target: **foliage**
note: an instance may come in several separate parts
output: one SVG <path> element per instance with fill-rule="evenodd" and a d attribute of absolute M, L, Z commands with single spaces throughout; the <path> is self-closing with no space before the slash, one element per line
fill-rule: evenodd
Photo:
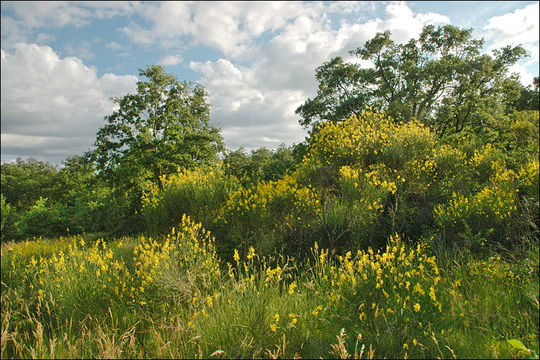
<path fill-rule="evenodd" d="M 218 165 L 210 169 L 181 170 L 176 174 L 162 177 L 163 191 L 155 185 L 149 182 L 143 194 L 142 203 L 142 210 L 147 230 L 152 234 L 161 234 L 166 233 L 179 222 L 183 214 L 188 214 L 197 221 L 202 223 L 207 228 L 212 228 L 218 217 L 222 206 L 227 200 L 230 193 L 238 188 L 238 182 L 235 177 L 226 176 L 222 166 Z"/>
<path fill-rule="evenodd" d="M 6 228 L 2 236 L 2 241 L 37 236 L 48 236 L 66 234 L 69 228 L 72 233 L 88 231 L 97 232 L 107 229 L 108 215 L 114 209 L 110 206 L 111 198 L 111 192 L 100 179 L 96 177 L 94 164 L 84 157 L 74 156 L 65 160 L 62 168 L 57 169 L 49 163 L 41 162 L 31 158 L 26 161 L 20 159 L 14 164 L 2 164 L 2 180 L 3 216 Z"/>
<path fill-rule="evenodd" d="M 261 180 L 268 181 L 277 180 L 283 177 L 286 173 L 294 170 L 296 166 L 297 162 L 294 157 L 294 150 L 283 145 L 274 150 L 269 150 L 263 147 L 252 151 L 250 155 L 246 154 L 244 148 L 242 147 L 235 151 L 231 151 L 227 152 L 223 160 L 224 165 L 228 174 L 247 181 L 255 182 Z"/>
<path fill-rule="evenodd" d="M 470 31 L 450 27 L 426 27 L 419 40 L 396 46 L 386 34 L 379 34 L 356 53 L 381 62 L 372 70 L 363 70 L 332 60 L 327 70 L 333 85 L 367 76 L 371 81 L 388 80 L 347 100 L 345 106 L 330 104 L 337 118 L 319 122 L 305 143 L 271 150 L 260 148 L 247 155 L 243 149 L 227 152 L 219 163 L 216 156 L 222 140 L 208 121 L 208 106 L 203 88 L 180 83 L 157 66 L 140 72 L 150 80 L 138 83 L 138 93 L 115 100 L 121 108 L 108 117 L 109 124 L 99 131 L 95 153 L 67 158 L 61 169 L 33 159 L 2 165 L 1 357 L 235 357 L 392 357 L 534 357 L 538 352 L 539 111 L 530 110 L 522 88 L 520 102 L 510 102 L 520 88 L 505 74 L 507 66 L 522 56 L 520 48 L 506 48 L 491 57 L 478 54 L 481 41 L 470 39 Z M 150 233 L 111 241 L 84 233 L 106 231 L 110 233 Z M 368 107 L 357 115 L 343 116 L 363 101 L 398 117 Z M 441 94 L 437 88 L 448 81 L 460 85 Z M 49 241 L 41 237 L 70 233 L 83 234 Z M 343 91 L 355 91 L 352 80 Z M 442 96 L 442 102 L 429 100 L 430 96 Z M 385 103 L 376 96 L 395 99 Z"/>
<path fill-rule="evenodd" d="M 426 25 L 418 39 L 411 39 L 407 44 L 396 44 L 390 37 L 390 32 L 379 33 L 360 47 L 349 52 L 363 61 L 370 61 L 374 66 L 365 68 L 357 64 L 345 62 L 341 57 L 334 58 L 316 69 L 316 77 L 319 83 L 317 97 L 308 100 L 295 111 L 303 118 L 299 122 L 305 126 L 313 125 L 315 132 L 319 123 L 327 121 L 334 122 L 341 121 L 369 106 L 381 111 L 386 111 L 393 119 L 406 122 L 415 118 L 428 125 L 440 136 L 450 133 L 459 133 L 468 127 L 479 128 L 486 119 L 485 113 L 491 109 L 516 100 L 519 96 L 519 84 L 515 78 L 507 76 L 508 68 L 526 55 L 522 47 L 507 47 L 493 51 L 493 57 L 481 53 L 483 41 L 471 38 L 472 29 L 466 30 L 450 25 L 439 27 Z"/>
<path fill-rule="evenodd" d="M 26 159 L 18 158 L 15 163 L 5 163 L 1 164 L 1 191 L 4 196 L 7 203 L 20 209 L 26 209 L 33 205 L 41 197 L 46 197 L 55 198 L 57 195 L 55 187 L 56 177 L 58 170 L 51 164 L 31 158 Z"/>
<path fill-rule="evenodd" d="M 16 238 L 19 231 L 17 227 L 18 215 L 15 209 L 8 202 L 7 204 L 3 194 L 0 194 L 1 216 L 1 226 L 0 230 L 1 236 L 1 242 Z"/>
<path fill-rule="evenodd" d="M 223 225 L 227 232 L 227 241 L 246 250 L 248 244 L 255 243 L 259 249 L 269 253 L 279 253 L 283 251 L 290 254 L 306 249 L 312 240 L 310 236 L 312 232 L 309 224 L 321 213 L 320 199 L 310 186 L 304 186 L 297 181 L 295 174 L 291 174 L 275 181 L 260 181 L 251 186 L 240 187 L 230 194 L 222 208 L 221 213 L 216 220 Z"/>
<path fill-rule="evenodd" d="M 148 77 L 148 81 L 138 81 L 136 94 L 129 94 L 121 98 L 112 98 L 120 108 L 105 118 L 107 124 L 98 131 L 93 154 L 96 158 L 98 170 L 113 179 L 116 184 L 129 184 L 149 180 L 161 187 L 160 179 L 162 175 L 166 175 L 176 171 L 178 167 L 188 168 L 213 162 L 223 147 L 219 130 L 209 123 L 209 105 L 206 100 L 206 93 L 201 85 L 192 85 L 185 82 L 179 82 L 174 76 L 166 74 L 161 66 L 151 66 L 139 72 L 140 76 Z"/>
<path fill-rule="evenodd" d="M 517 110 L 521 111 L 526 110 L 533 110 L 537 111 L 540 110 L 539 105 L 540 96 L 539 89 L 540 81 L 540 77 L 536 76 L 533 80 L 533 84 L 526 87 L 521 86 L 520 91 L 520 95 L 518 99 L 513 101 L 511 105 Z"/>
<path fill-rule="evenodd" d="M 334 358 L 338 356 L 401 358 L 472 357 L 506 358 L 521 357 L 538 352 L 538 242 L 533 242 L 503 256 L 496 254 L 479 258 L 468 252 L 457 253 L 449 262 L 435 256 L 427 242 L 411 246 L 397 235 L 391 236 L 383 249 L 348 252 L 339 256 L 315 243 L 306 262 L 283 257 L 273 258 L 259 255 L 253 247 L 234 253 L 233 263 L 221 263 L 216 256 L 212 235 L 184 216 L 178 228 L 155 240 L 146 237 L 91 241 L 81 236 L 3 244 L 1 252 L 2 300 L 2 334 L 1 357 L 72 357 L 143 358 L 156 356 L 162 358 L 240 358 L 269 357 Z M 529 352 L 514 347 L 519 341 Z"/>

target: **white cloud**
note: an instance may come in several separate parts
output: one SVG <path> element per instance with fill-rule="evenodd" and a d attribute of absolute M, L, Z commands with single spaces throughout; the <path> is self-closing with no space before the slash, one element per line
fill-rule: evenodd
<path fill-rule="evenodd" d="M 36 43 L 41 44 L 53 41 L 55 40 L 55 36 L 50 34 L 42 33 L 38 33 L 36 36 Z"/>
<path fill-rule="evenodd" d="M 54 155 L 54 159 L 58 162 L 67 156 L 86 151 L 94 141 L 97 130 L 104 125 L 103 117 L 113 111 L 115 105 L 107 99 L 111 96 L 120 96 L 135 90 L 136 77 L 106 74 L 98 79 L 95 69 L 87 67 L 81 60 L 75 57 L 60 58 L 50 47 L 33 44 L 20 43 L 15 46 L 13 54 L 2 50 L 1 69 L 2 147 L 2 153 L 8 154 L 15 153 L 26 156 Z"/>
<path fill-rule="evenodd" d="M 514 12 L 503 15 L 490 18 L 488 22 L 484 27 L 484 30 L 487 30 L 487 37 L 496 43 L 491 47 L 496 48 L 508 45 L 514 45 L 538 42 L 539 40 L 539 2 L 529 5 L 524 8 L 515 10 Z"/>
<path fill-rule="evenodd" d="M 127 15 L 133 12 L 135 8 L 134 4 L 128 2 L 110 1 L 67 2 L 59 1 L 46 2 L 40 1 L 6 1 L 2 3 L 2 7 L 12 10 L 15 15 L 24 26 L 31 29 L 45 27 L 61 27 L 68 26 L 81 27 L 89 24 L 93 17 L 102 18 L 109 18 L 122 15 Z"/>
<path fill-rule="evenodd" d="M 17 18 L 28 28 L 38 28 L 46 26 L 51 27 L 62 27 L 68 25 L 72 25 L 76 27 L 80 27 L 89 24 L 92 13 L 88 10 L 79 6 L 75 6 L 66 2 L 51 2 L 31 1 L 17 2 L 6 2 L 3 6 L 12 9 Z"/>
<path fill-rule="evenodd" d="M 532 85 L 533 83 L 534 76 L 538 76 L 538 73 L 534 74 L 530 73 L 527 68 L 523 65 L 519 63 L 516 63 L 510 67 L 508 72 L 511 73 L 516 73 L 518 74 L 520 78 L 520 82 L 525 86 Z"/>
<path fill-rule="evenodd" d="M 494 49 L 498 49 L 508 45 L 513 46 L 521 45 L 527 52 L 529 56 L 510 67 L 509 72 L 514 72 L 519 74 L 521 82 L 526 86 L 532 84 L 534 76 L 538 76 L 539 46 L 539 4 L 538 2 L 506 14 L 490 18 L 485 26 L 483 27 L 488 45 L 486 52 Z"/>
<path fill-rule="evenodd" d="M 237 148 L 241 146 L 252 149 L 262 146 L 273 148 L 277 147 L 282 142 L 288 144 L 297 143 L 303 140 L 306 134 L 298 124 L 294 111 L 304 100 L 300 91 L 281 89 L 282 90 L 261 89 L 252 70 L 237 67 L 228 60 L 220 59 L 215 62 L 198 63 L 194 62 L 189 64 L 192 69 L 203 73 L 202 82 L 209 94 L 209 101 L 212 105 L 211 110 L 211 121 L 222 128 L 222 134 L 228 148 Z"/>
<path fill-rule="evenodd" d="M 172 65 L 170 66 L 176 65 L 182 62 L 183 61 L 183 57 L 180 55 L 169 55 L 160 59 L 158 62 L 159 65 L 165 65 L 163 66 Z"/>
<path fill-rule="evenodd" d="M 314 73 L 316 68 L 336 55 L 350 59 L 347 51 L 363 45 L 365 41 L 373 37 L 376 33 L 390 28 L 396 41 L 407 41 L 410 37 L 419 35 L 424 24 L 449 22 L 449 18 L 433 13 L 415 15 L 404 3 L 391 4 L 386 7 L 388 17 L 383 20 L 378 18 L 362 23 L 353 23 L 342 21 L 337 29 L 333 28 L 330 20 L 325 14 L 325 7 L 316 3 L 306 8 L 308 11 L 293 17 L 279 28 L 269 41 L 254 45 L 248 41 L 240 42 L 248 51 L 250 62 L 238 65 L 233 53 L 229 53 L 230 57 L 220 59 L 214 62 L 191 62 L 190 68 L 203 74 L 201 81 L 207 89 L 212 107 L 212 120 L 223 128 L 223 135 L 229 148 L 234 148 L 242 145 L 246 147 L 261 145 L 274 148 L 281 142 L 288 144 L 301 141 L 307 133 L 298 124 L 299 117 L 294 112 L 307 98 L 315 95 L 317 84 Z M 361 65 L 370 66 L 366 61 Z"/>
<path fill-rule="evenodd" d="M 145 3 L 137 8 L 137 13 L 152 22 L 151 27 L 145 28 L 134 22 L 121 28 L 125 35 L 135 43 L 150 45 L 156 43 L 166 46 L 181 45 L 183 37 L 190 36 L 192 41 L 218 49 L 228 56 L 239 58 L 246 54 L 247 50 L 253 39 L 268 31 L 273 31 L 280 28 L 290 20 L 309 11 L 314 7 L 295 2 L 214 2 L 210 3 L 202 2 L 163 2 L 156 4 Z"/>
<path fill-rule="evenodd" d="M 122 50 L 124 48 L 121 45 L 114 41 L 112 41 L 105 44 L 106 49 L 107 48 L 116 51 Z"/>
<path fill-rule="evenodd" d="M 68 55 L 75 56 L 84 60 L 90 60 L 95 58 L 95 56 L 91 50 L 91 45 L 88 41 L 79 42 L 71 41 L 63 45 Z"/>
<path fill-rule="evenodd" d="M 134 12 L 136 7 L 136 3 L 115 1 L 101 2 L 95 1 L 82 2 L 42 1 L 2 1 L 2 10 L 9 10 L 13 13 L 12 17 L 2 15 L 2 48 L 11 48 L 19 42 L 33 42 L 42 43 L 51 40 L 50 35 L 40 34 L 35 34 L 34 30 L 45 28 L 50 29 L 71 26 L 79 28 L 89 25 L 94 18 L 104 19 L 122 15 L 126 16 Z"/>
<path fill-rule="evenodd" d="M 446 16 L 430 12 L 425 14 L 420 14 L 414 15 L 413 11 L 403 2 L 398 3 L 392 3 L 386 7 L 386 12 L 389 17 L 389 19 L 384 22 L 384 30 L 389 29 L 392 33 L 392 37 L 396 42 L 403 43 L 407 42 L 411 37 L 417 37 L 421 32 L 424 25 L 431 24 L 443 24 L 450 23 L 450 19 Z"/>
<path fill-rule="evenodd" d="M 38 15 L 39 10 L 17 5 L 12 5 L 18 21 L 2 23 L 2 33 L 20 41 L 28 35 L 25 29 L 65 26 L 86 26 L 92 19 L 125 16 L 126 23 L 118 29 L 132 42 L 154 50 L 156 46 L 166 49 L 166 53 L 159 53 L 161 65 L 177 65 L 186 58 L 190 47 L 203 45 L 219 51 L 220 60 L 190 62 L 190 68 L 202 74 L 201 81 L 207 89 L 212 107 L 212 121 L 222 127 L 228 148 L 265 146 L 274 147 L 281 142 L 289 143 L 301 141 L 306 134 L 299 125 L 295 109 L 316 92 L 315 69 L 333 57 L 341 56 L 367 67 L 371 64 L 350 57 L 346 52 L 362 45 L 380 31 L 391 30 L 394 41 L 403 42 L 419 35 L 424 25 L 449 23 L 449 18 L 433 12 L 414 13 L 406 3 L 338 2 L 333 3 L 307 2 L 138 2 L 131 3 L 110 2 L 82 2 L 78 3 L 55 3 Z M 95 131 L 80 129 L 89 123 L 94 130 L 111 107 L 106 97 L 120 94 L 134 84 L 134 78 L 107 74 L 98 79 L 94 69 L 86 67 L 81 61 L 73 58 L 59 59 L 53 51 L 48 52 L 39 46 L 40 52 L 31 56 L 38 64 L 22 66 L 15 70 L 31 83 L 43 84 L 42 94 L 32 86 L 29 97 L 20 94 L 21 100 L 9 97 L 10 107 L 18 112 L 9 128 L 20 129 L 8 133 L 23 136 L 45 136 L 49 140 L 58 135 L 50 128 L 69 129 L 70 124 L 63 114 L 70 118 L 84 119 L 71 131 L 94 135 Z M 125 52 L 129 46 L 105 39 L 105 48 Z M 37 131 L 21 130 L 28 115 L 37 116 L 41 120 L 31 124 Z M 81 58 L 92 56 L 73 45 L 71 53 Z M 12 61 L 14 57 L 21 58 L 31 50 L 25 49 L 6 56 Z M 55 67 L 75 70 L 71 73 L 53 76 Z M 374 16 L 375 7 L 386 10 L 378 16 Z M 351 15 L 347 17 L 335 18 L 345 13 Z M 2 115 L 4 118 L 4 99 L 2 99 Z M 36 129 L 43 123 L 45 129 Z M 75 115 L 75 108 L 82 111 Z M 145 22 L 137 22 L 140 16 Z"/>

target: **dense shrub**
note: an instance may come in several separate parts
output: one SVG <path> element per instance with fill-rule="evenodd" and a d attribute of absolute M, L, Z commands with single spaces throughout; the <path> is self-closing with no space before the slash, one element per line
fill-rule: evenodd
<path fill-rule="evenodd" d="M 143 194 L 142 203 L 142 212 L 148 231 L 153 234 L 162 234 L 167 232 L 178 223 L 184 214 L 189 214 L 192 218 L 201 223 L 208 229 L 213 229 L 220 212 L 222 206 L 238 186 L 238 180 L 233 176 L 226 176 L 221 165 L 207 169 L 184 170 L 172 175 L 162 177 L 163 190 L 161 190 L 154 184 L 148 183 Z"/>
<path fill-rule="evenodd" d="M 301 249 L 305 249 L 312 239 L 311 225 L 321 212 L 321 205 L 319 197 L 310 187 L 299 184 L 294 174 L 275 181 L 261 181 L 252 186 L 242 187 L 231 193 L 223 207 L 218 220 L 226 230 L 229 242 L 245 250 L 249 244 L 254 244 L 262 250 L 270 252 L 281 252 L 294 253 Z"/>

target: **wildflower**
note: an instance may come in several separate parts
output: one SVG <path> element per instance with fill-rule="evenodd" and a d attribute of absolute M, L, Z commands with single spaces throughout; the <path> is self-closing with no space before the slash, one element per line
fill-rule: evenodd
<path fill-rule="evenodd" d="M 318 305 L 317 308 L 312 311 L 312 314 L 313 316 L 317 316 L 319 312 L 323 309 L 323 306 L 322 305 Z"/>
<path fill-rule="evenodd" d="M 280 318 L 279 314 L 277 312 L 273 317 L 276 323 L 278 323 Z"/>
<path fill-rule="evenodd" d="M 270 323 L 270 329 L 274 332 L 276 332 L 276 329 L 277 325 L 272 323 L 271 325 Z"/>
<path fill-rule="evenodd" d="M 430 290 L 429 295 L 434 302 L 436 301 L 436 297 L 434 288 L 432 287 L 430 287 Z"/>
<path fill-rule="evenodd" d="M 234 249 L 234 254 L 233 259 L 237 262 L 239 262 L 240 258 L 238 252 L 238 250 L 236 249 Z"/>
<path fill-rule="evenodd" d="M 289 286 L 289 291 L 288 291 L 290 295 L 294 294 L 294 290 L 297 286 L 296 281 L 292 282 Z"/>
<path fill-rule="evenodd" d="M 415 312 L 419 312 L 421 307 L 420 304 L 416 303 L 415 305 L 414 303 L 414 308 Z"/>

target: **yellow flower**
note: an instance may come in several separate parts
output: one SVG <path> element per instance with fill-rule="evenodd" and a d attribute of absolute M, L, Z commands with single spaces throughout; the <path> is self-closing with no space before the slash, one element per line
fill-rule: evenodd
<path fill-rule="evenodd" d="M 289 286 L 289 291 L 288 291 L 290 295 L 294 294 L 294 290 L 297 286 L 296 281 L 292 282 Z"/>
<path fill-rule="evenodd" d="M 274 332 L 276 332 L 276 324 L 270 324 L 270 329 Z"/>
<path fill-rule="evenodd" d="M 319 312 L 323 309 L 323 306 L 322 305 L 318 305 L 317 308 L 312 311 L 312 314 L 313 316 L 317 316 Z"/>
<path fill-rule="evenodd" d="M 277 313 L 276 313 L 273 318 L 274 318 L 275 322 L 278 323 L 280 318 L 279 314 Z"/>
<path fill-rule="evenodd" d="M 239 253 L 238 255 L 238 250 L 236 249 L 235 248 L 234 253 L 233 259 L 237 262 L 240 260 Z"/>
<path fill-rule="evenodd" d="M 417 312 L 419 312 L 421 307 L 420 304 L 416 303 L 414 306 L 414 310 Z"/>

